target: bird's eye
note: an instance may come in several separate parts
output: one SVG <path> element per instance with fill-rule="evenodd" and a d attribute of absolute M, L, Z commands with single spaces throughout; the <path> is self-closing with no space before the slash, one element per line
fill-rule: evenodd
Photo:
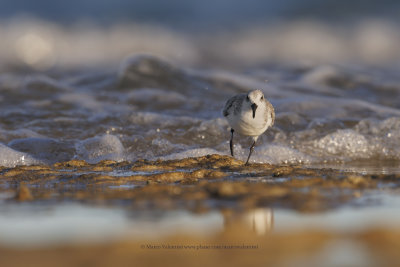
<path fill-rule="evenodd" d="M 246 98 L 247 102 L 248 101 L 250 100 L 248 95 Z"/>
<path fill-rule="evenodd" d="M 263 100 L 264 98 L 262 95 L 260 99 Z"/>

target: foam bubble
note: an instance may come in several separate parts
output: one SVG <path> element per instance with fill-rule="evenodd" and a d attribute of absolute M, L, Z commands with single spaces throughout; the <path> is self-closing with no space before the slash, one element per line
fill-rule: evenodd
<path fill-rule="evenodd" d="M 24 138 L 22 139 L 16 139 L 12 141 L 8 144 L 10 147 L 19 151 L 24 152 L 36 159 L 44 160 L 44 161 L 53 163 L 59 161 L 66 161 L 72 159 L 73 155 L 75 154 L 75 150 L 71 142 L 64 142 L 52 139 L 46 138 Z"/>
<path fill-rule="evenodd" d="M 361 133 L 368 135 L 372 135 L 380 137 L 388 137 L 392 139 L 396 139 L 400 138 L 400 117 L 392 117 L 382 121 L 370 119 L 366 119 L 359 122 L 355 127 L 355 129 Z"/>
<path fill-rule="evenodd" d="M 223 118 L 215 118 L 217 119 L 206 120 L 202 121 L 198 126 L 197 124 L 190 128 L 185 134 L 185 138 L 193 140 L 195 142 L 204 146 L 211 146 L 220 144 L 221 140 L 229 136 L 228 131 L 228 125 L 227 121 Z"/>
<path fill-rule="evenodd" d="M 28 165 L 43 164 L 43 162 L 39 160 L 36 159 L 27 153 L 17 151 L 5 145 L 0 143 L 0 165 L 6 167 L 14 167 L 20 165 Z"/>
<path fill-rule="evenodd" d="M 125 151 L 124 147 L 118 137 L 114 135 L 107 134 L 102 136 L 98 136 L 84 140 L 76 144 L 76 149 L 78 157 L 83 159 L 91 163 L 96 163 L 102 160 L 108 160 L 123 161 L 125 158 Z"/>
<path fill-rule="evenodd" d="M 153 149 L 153 154 L 158 155 L 168 154 L 175 151 L 180 150 L 187 149 L 187 146 L 186 146 L 182 144 L 174 144 L 166 139 L 160 138 L 156 138 L 151 141 L 152 151 Z"/>
<path fill-rule="evenodd" d="M 321 149 L 325 153 L 352 158 L 367 158 L 372 155 L 370 155 L 369 143 L 366 137 L 359 133 L 353 130 L 350 129 L 338 130 L 318 140 L 315 140 L 314 145 L 317 148 Z"/>
<path fill-rule="evenodd" d="M 370 149 L 376 157 L 395 159 L 400 159 L 400 151 L 399 147 L 400 139 L 400 117 L 392 117 L 382 121 L 369 119 L 360 121 L 354 128 L 357 131 L 363 134 L 369 138 Z"/>
<path fill-rule="evenodd" d="M 305 154 L 293 148 L 291 148 L 283 144 L 268 144 L 256 146 L 254 151 L 250 159 L 250 162 L 262 163 L 279 164 L 290 164 L 309 163 L 315 160 L 310 156 Z M 247 158 L 249 153 L 249 147 L 243 147 L 239 144 L 235 146 L 235 157 L 244 161 L 248 159 Z"/>
<path fill-rule="evenodd" d="M 328 160 L 333 159 L 344 161 L 375 158 L 376 159 L 400 159 L 400 151 L 398 147 L 400 140 L 400 118 L 393 117 L 382 121 L 368 119 L 360 121 L 353 129 L 338 130 L 325 136 L 324 137 L 313 142 L 315 148 L 320 149 L 321 157 Z"/>

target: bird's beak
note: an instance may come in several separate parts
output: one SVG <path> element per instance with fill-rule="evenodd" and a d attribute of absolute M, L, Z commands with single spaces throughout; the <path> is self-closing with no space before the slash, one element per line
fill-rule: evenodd
<path fill-rule="evenodd" d="M 258 106 L 257 106 L 254 102 L 251 106 L 253 113 L 253 120 L 255 117 L 255 113 Z"/>

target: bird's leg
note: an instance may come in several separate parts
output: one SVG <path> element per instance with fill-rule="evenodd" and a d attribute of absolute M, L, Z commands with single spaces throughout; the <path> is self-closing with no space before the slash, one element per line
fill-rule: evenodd
<path fill-rule="evenodd" d="M 235 129 L 231 128 L 231 133 L 230 146 L 231 156 L 234 157 L 233 148 L 233 136 L 234 130 Z"/>
<path fill-rule="evenodd" d="M 256 142 L 256 140 L 254 140 L 252 145 L 251 145 L 248 157 L 246 162 L 245 165 L 248 165 L 249 160 L 254 149 Z"/>

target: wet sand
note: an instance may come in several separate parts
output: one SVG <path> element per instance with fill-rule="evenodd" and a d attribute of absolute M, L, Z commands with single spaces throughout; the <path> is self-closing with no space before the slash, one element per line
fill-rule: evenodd
<path fill-rule="evenodd" d="M 400 259 L 398 252 L 400 244 L 400 232 L 396 229 L 373 229 L 355 234 L 314 231 L 298 232 L 287 234 L 272 234 L 265 237 L 256 236 L 252 233 L 240 230 L 231 229 L 212 238 L 207 238 L 192 236 L 174 236 L 161 240 L 127 241 L 87 245 L 78 244 L 65 246 L 40 248 L 27 250 L 0 248 L 0 253 L 3 266 L 47 266 L 75 266 L 79 265 L 92 266 L 156 266 L 241 266 L 245 265 L 250 266 L 397 266 Z"/>
<path fill-rule="evenodd" d="M 310 266 L 324 262 L 329 266 L 336 266 L 353 259 L 354 266 L 390 266 L 399 261 L 400 234 L 399 229 L 373 228 L 363 229 L 359 231 L 295 230 L 287 233 L 268 231 L 262 235 L 237 215 L 259 208 L 286 209 L 306 214 L 323 212 L 347 205 L 352 205 L 365 194 L 372 192 L 396 193 L 400 182 L 400 174 L 363 174 L 332 169 L 315 169 L 302 166 L 276 166 L 268 164 L 251 164 L 245 167 L 243 162 L 227 156 L 209 155 L 208 156 L 178 160 L 125 162 L 105 161 L 93 164 L 77 160 L 57 163 L 51 166 L 23 166 L 12 168 L 1 168 L 0 173 L 0 193 L 7 193 L 9 197 L 4 200 L 8 203 L 42 203 L 75 202 L 98 206 L 121 207 L 136 211 L 159 210 L 163 211 L 184 210 L 196 214 L 203 214 L 212 211 L 219 211 L 224 216 L 224 230 L 210 236 L 200 236 L 196 234 L 170 234 L 159 239 L 131 238 L 102 243 L 75 243 L 51 246 L 23 248 L 0 246 L 0 257 L 6 266 L 38 262 L 42 266 L 66 266 L 86 263 L 97 266 L 131 265 L 138 261 L 145 266 L 156 264 L 172 265 L 179 258 L 182 265 L 204 266 L 205 264 L 238 266 L 247 262 L 255 265 L 268 264 L 283 266 Z M 357 259 L 349 258 L 354 251 Z M 273 224 L 273 215 L 268 223 Z M 351 252 L 346 254 L 346 245 Z"/>
<path fill-rule="evenodd" d="M 91 202 L 91 201 L 111 203 L 115 200 L 130 200 L 129 204 L 136 208 L 148 208 L 171 209 L 183 208 L 195 211 L 199 209 L 228 208 L 281 207 L 307 212 L 315 212 L 334 208 L 361 196 L 366 191 L 399 184 L 400 174 L 372 174 L 364 175 L 332 169 L 315 169 L 298 166 L 275 166 L 268 164 L 251 164 L 245 167 L 243 162 L 227 156 L 209 155 L 204 157 L 181 159 L 183 160 L 151 161 L 143 160 L 132 163 L 126 162 L 103 161 L 96 164 L 89 164 L 84 161 L 74 160 L 55 164 L 51 166 L 22 166 L 14 168 L 2 168 L 0 184 L 2 191 L 15 192 L 15 201 L 30 201 L 37 200 L 52 201 L 65 199 Z M 215 200 L 212 205 L 207 204 L 210 199 Z"/>

